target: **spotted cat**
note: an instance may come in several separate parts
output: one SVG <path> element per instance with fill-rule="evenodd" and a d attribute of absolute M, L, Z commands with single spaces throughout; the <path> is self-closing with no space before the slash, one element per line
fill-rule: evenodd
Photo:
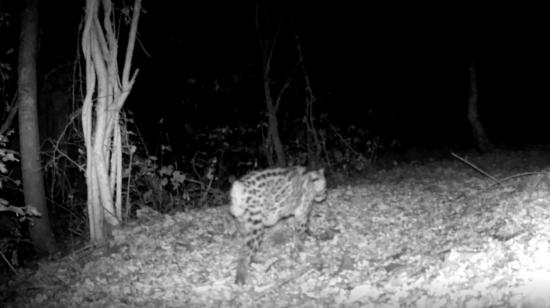
<path fill-rule="evenodd" d="M 235 283 L 244 284 L 247 277 L 249 264 L 263 242 L 264 228 L 273 226 L 283 218 L 290 216 L 295 216 L 296 248 L 302 250 L 304 240 L 309 227 L 309 216 L 313 201 L 322 202 L 326 197 L 326 181 L 323 169 L 306 172 L 306 168 L 298 166 L 287 168 L 276 168 L 250 172 L 240 179 L 234 182 L 230 191 L 231 203 L 230 211 L 237 219 L 243 241 L 243 246 L 238 261 Z"/>

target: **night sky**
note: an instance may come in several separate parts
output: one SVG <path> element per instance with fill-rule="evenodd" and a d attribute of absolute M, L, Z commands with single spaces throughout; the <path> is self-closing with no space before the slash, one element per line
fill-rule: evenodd
<path fill-rule="evenodd" d="M 490 137 L 499 142 L 518 143 L 547 141 L 550 79 L 549 20 L 541 7 L 499 5 L 486 8 L 466 5 L 458 6 L 378 5 L 336 2 L 274 2 L 262 2 L 263 22 L 272 29 L 283 18 L 282 29 L 275 57 L 278 83 L 282 81 L 290 65 L 296 63 L 296 50 L 290 25 L 294 24 L 303 46 L 305 64 L 312 81 L 315 94 L 319 100 L 318 111 L 328 116 L 330 122 L 340 125 L 377 126 L 381 134 L 393 134 L 410 142 L 453 143 L 468 143 L 472 141 L 466 115 L 469 88 L 468 63 L 474 58 L 478 72 L 480 109 Z M 176 136 L 183 123 L 205 123 L 210 127 L 228 125 L 236 118 L 257 122 L 264 119 L 260 113 L 264 106 L 259 75 L 259 51 L 254 22 L 255 1 L 203 1 L 190 3 L 150 1 L 143 0 L 144 11 L 139 28 L 140 45 L 136 51 L 136 66 L 140 68 L 140 75 L 126 106 L 134 111 L 139 124 L 154 134 L 162 117 L 167 130 Z M 65 55 L 64 61 L 73 61 L 77 43 L 78 25 L 85 1 L 72 1 L 65 11 L 53 5 L 42 12 L 45 23 L 42 52 L 46 54 Z M 228 86 L 228 92 L 202 97 L 198 88 L 206 93 L 214 87 L 213 80 L 230 80 L 234 77 L 240 81 Z M 292 109 L 291 105 L 303 102 L 297 94 L 283 103 L 282 109 Z M 62 61 L 45 57 L 45 65 Z M 297 81 L 294 87 L 303 91 L 303 83 Z M 189 111 L 203 108 L 198 114 Z M 299 73 L 295 80 L 303 80 Z"/>

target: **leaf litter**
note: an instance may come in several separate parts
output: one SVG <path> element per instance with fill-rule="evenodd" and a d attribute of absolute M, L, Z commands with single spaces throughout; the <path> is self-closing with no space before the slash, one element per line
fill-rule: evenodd
<path fill-rule="evenodd" d="M 550 307 L 550 213 L 548 185 L 523 184 L 530 178 L 518 178 L 499 185 L 455 161 L 402 166 L 370 174 L 354 185 L 331 188 L 326 203 L 315 205 L 311 219 L 312 236 L 301 253 L 295 252 L 288 220 L 269 230 L 269 235 L 259 254 L 260 262 L 252 264 L 249 281 L 243 286 L 234 285 L 236 259 L 240 246 L 236 226 L 229 215 L 227 206 L 182 212 L 172 215 L 151 214 L 116 231 L 112 240 L 104 247 L 83 249 L 58 260 L 43 262 L 37 271 L 22 270 L 18 278 L 2 288 L 2 294 L 12 294 L 13 299 L 5 303 L 5 307 L 457 307 Z M 519 172 L 543 170 L 546 165 L 534 165 L 533 153 L 518 152 L 497 157 L 501 162 L 494 162 L 494 157 L 475 157 L 485 170 L 499 179 Z"/>

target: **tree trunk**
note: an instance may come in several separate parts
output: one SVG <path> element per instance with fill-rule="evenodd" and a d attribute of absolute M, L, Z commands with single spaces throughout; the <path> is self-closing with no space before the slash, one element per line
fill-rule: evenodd
<path fill-rule="evenodd" d="M 468 119 L 470 123 L 474 137 L 476 145 L 480 151 L 485 152 L 489 151 L 493 147 L 487 136 L 483 125 L 479 118 L 478 105 L 478 96 L 477 79 L 477 75 L 474 61 L 471 61 L 469 66 L 470 78 L 470 91 L 468 111 Z"/>
<path fill-rule="evenodd" d="M 26 0 L 25 8 L 22 14 L 21 25 L 18 65 L 19 129 L 22 174 L 25 204 L 36 208 L 43 216 L 34 219 L 34 225 L 30 227 L 30 233 L 36 252 L 40 255 L 46 255 L 56 251 L 55 242 L 50 224 L 43 180 L 42 168 L 40 161 L 40 150 L 37 109 L 37 82 L 36 61 L 38 34 L 38 0 Z"/>
<path fill-rule="evenodd" d="M 141 0 L 135 0 L 132 12 L 132 20 L 129 32 L 122 75 L 119 74 L 118 57 L 119 44 L 117 37 L 116 21 L 111 0 L 87 0 L 85 20 L 82 35 L 82 50 L 86 65 L 86 94 L 83 102 L 82 113 L 83 136 L 85 141 L 87 161 L 86 166 L 87 196 L 90 236 L 91 241 L 97 243 L 104 243 L 111 234 L 110 230 L 122 221 L 122 147 L 119 114 L 133 86 L 137 74 L 137 70 L 130 76 L 134 48 L 141 7 Z"/>

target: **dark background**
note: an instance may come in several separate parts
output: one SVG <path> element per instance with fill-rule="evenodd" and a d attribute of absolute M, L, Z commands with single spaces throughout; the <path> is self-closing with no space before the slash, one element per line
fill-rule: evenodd
<path fill-rule="evenodd" d="M 332 124 L 368 126 L 377 120 L 368 117 L 369 109 L 383 118 L 382 130 L 411 143 L 470 143 L 471 138 L 466 119 L 467 100 L 469 91 L 468 62 L 474 58 L 477 64 L 479 87 L 479 105 L 490 136 L 497 141 L 509 143 L 543 142 L 547 140 L 549 68 L 547 34 L 550 25 L 539 7 L 493 6 L 486 9 L 468 6 L 378 6 L 357 4 L 312 2 L 300 5 L 295 4 L 263 5 L 274 25 L 282 17 L 284 25 L 289 25 L 288 8 L 292 9 L 295 26 L 302 42 L 305 61 L 322 111 L 327 113 Z M 176 8 L 152 7 L 140 26 L 144 42 L 152 57 L 145 60 L 135 96 L 143 97 L 156 107 L 162 104 L 170 107 L 149 109 L 147 103 L 130 101 L 128 106 L 146 106 L 151 121 L 156 116 L 175 121 L 187 118 L 185 113 L 171 112 L 183 95 L 182 86 L 192 74 L 223 74 L 239 73 L 259 76 L 259 51 L 254 25 L 255 2 L 251 1 L 237 3 L 206 2 Z M 251 111 L 263 108 L 260 83 L 251 82 L 231 94 L 237 97 L 221 99 L 220 105 L 249 104 Z M 282 30 L 279 48 L 275 54 L 282 68 L 296 61 L 291 31 Z M 217 119 L 216 112 L 225 117 L 246 117 L 246 113 L 227 113 L 222 105 L 208 109 L 207 114 L 200 117 L 223 121 L 232 119 Z M 285 104 L 300 104 L 299 99 Z M 282 72 L 279 81 L 285 80 Z"/>
<path fill-rule="evenodd" d="M 297 57 L 292 28 L 294 26 L 302 44 L 305 66 L 311 78 L 314 93 L 317 99 L 316 114 L 337 127 L 366 127 L 377 135 L 411 145 L 473 144 L 466 116 L 469 88 L 468 62 L 475 59 L 478 72 L 480 112 L 490 138 L 498 143 L 506 144 L 547 143 L 549 70 L 548 21 L 541 7 L 522 5 L 495 5 L 487 8 L 465 4 L 432 6 L 406 5 L 379 5 L 338 2 L 260 2 L 263 30 L 266 38 L 271 38 L 278 23 L 283 23 L 274 57 L 274 88 L 280 86 Z M 254 22 L 256 1 L 228 1 L 169 2 L 144 0 L 134 67 L 141 69 L 137 81 L 125 106 L 134 112 L 136 121 L 149 145 L 167 141 L 185 148 L 189 134 L 220 127 L 253 126 L 265 121 L 258 41 Z M 79 23 L 84 10 L 85 1 L 56 1 L 41 4 L 42 31 L 40 59 L 41 76 L 62 65 L 72 66 L 72 74 L 78 73 L 73 64 L 79 50 Z M 303 73 L 297 72 L 288 95 L 283 100 L 280 114 L 283 137 L 292 138 L 292 124 L 300 121 L 303 111 Z"/>

